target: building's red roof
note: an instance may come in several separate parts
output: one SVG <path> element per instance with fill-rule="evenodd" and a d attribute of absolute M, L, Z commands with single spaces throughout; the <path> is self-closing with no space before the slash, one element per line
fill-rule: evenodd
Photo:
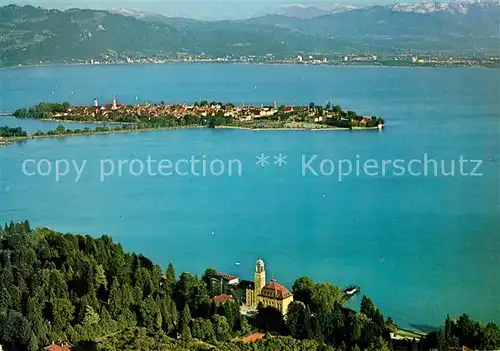
<path fill-rule="evenodd" d="M 218 272 L 214 275 L 228 281 L 234 280 L 239 278 L 236 276 L 235 276 L 220 272 Z"/>
<path fill-rule="evenodd" d="M 292 295 L 288 290 L 287 288 L 273 280 L 272 281 L 263 288 L 262 287 L 261 295 L 265 297 L 273 298 L 278 299 L 284 299 L 288 297 L 293 296 Z"/>
<path fill-rule="evenodd" d="M 257 340 L 261 339 L 265 337 L 265 334 L 263 333 L 255 333 L 251 334 L 242 339 L 243 342 L 245 343 L 249 343 L 254 342 Z"/>
<path fill-rule="evenodd" d="M 71 348 L 69 346 L 61 345 L 60 345 L 53 344 L 45 348 L 45 350 L 50 351 L 71 351 Z"/>
<path fill-rule="evenodd" d="M 220 295 L 218 295 L 213 298 L 214 303 L 218 305 L 219 304 L 224 304 L 224 303 L 229 301 L 233 301 L 233 297 L 232 295 L 222 294 Z"/>

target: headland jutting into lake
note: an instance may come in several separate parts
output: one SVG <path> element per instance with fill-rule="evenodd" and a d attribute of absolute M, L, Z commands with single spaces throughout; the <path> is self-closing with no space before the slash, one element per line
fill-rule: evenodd
<path fill-rule="evenodd" d="M 119 132 L 181 128 L 197 128 L 201 127 L 218 128 L 237 128 L 255 130 L 373 130 L 382 129 L 384 125 L 384 120 L 375 116 L 362 116 L 353 111 L 344 111 L 340 106 L 328 103 L 324 106 L 315 105 L 312 101 L 308 106 L 278 105 L 276 101 L 271 105 L 267 106 L 244 105 L 236 106 L 230 103 L 200 101 L 193 104 L 167 104 L 163 102 L 156 104 L 118 104 L 114 95 L 110 104 L 99 104 L 97 97 L 90 106 L 72 106 L 68 103 L 41 103 L 28 109 L 22 108 L 15 111 L 13 115 L 19 118 L 27 118 L 66 122 L 99 123 L 104 125 L 94 129 L 86 128 L 82 129 L 68 130 L 60 126 L 53 131 L 45 132 L 39 131 L 31 135 L 18 128 L 11 129 L 3 128 L 0 132 L 0 136 L 7 141 L 23 140 L 29 138 L 49 137 L 67 135 L 82 135 Z"/>
<path fill-rule="evenodd" d="M 421 332 L 401 329 L 393 318 L 383 314 L 370 297 L 364 295 L 355 310 L 345 305 L 352 295 L 331 282 L 317 282 L 300 271 L 290 290 L 273 279 L 269 280 L 269 273 L 263 260 L 259 258 L 254 265 L 246 267 L 244 275 L 253 280 L 246 280 L 210 267 L 200 276 L 185 271 L 178 276 L 172 263 L 162 267 L 144 255 L 126 251 L 108 235 L 95 238 L 88 235 L 64 234 L 45 228 L 32 229 L 28 221 L 0 225 L 0 243 L 4 257 L 0 265 L 2 296 L 0 307 L 0 320 L 3 326 L 0 341 L 6 350 L 38 350 L 50 343 L 44 350 L 116 350 L 225 351 L 296 350 L 319 351 L 326 350 L 373 351 L 408 350 L 495 350 L 500 346 L 500 330 L 495 323 L 482 324 L 463 314 L 456 319 L 446 316 L 443 327 Z M 358 293 L 360 287 L 350 287 Z"/>

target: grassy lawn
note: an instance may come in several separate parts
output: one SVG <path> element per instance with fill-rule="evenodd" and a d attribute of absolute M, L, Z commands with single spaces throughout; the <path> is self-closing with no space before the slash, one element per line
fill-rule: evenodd
<path fill-rule="evenodd" d="M 409 338 L 413 338 L 418 339 L 425 335 L 425 333 L 421 333 L 399 329 L 394 333 L 397 335 Z"/>

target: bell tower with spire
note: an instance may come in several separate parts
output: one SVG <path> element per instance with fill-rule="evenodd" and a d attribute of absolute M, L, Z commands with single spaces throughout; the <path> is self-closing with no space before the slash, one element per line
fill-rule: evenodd
<path fill-rule="evenodd" d="M 255 303 L 258 304 L 258 297 L 263 287 L 266 286 L 266 276 L 264 262 L 261 258 L 256 261 L 254 274 L 255 294 Z"/>

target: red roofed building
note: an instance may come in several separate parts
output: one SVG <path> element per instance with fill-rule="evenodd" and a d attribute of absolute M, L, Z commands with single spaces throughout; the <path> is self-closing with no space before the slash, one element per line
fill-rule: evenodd
<path fill-rule="evenodd" d="M 70 347 L 63 344 L 61 345 L 59 345 L 53 344 L 45 348 L 45 350 L 50 351 L 71 351 L 71 349 Z"/>
<path fill-rule="evenodd" d="M 274 299 L 283 300 L 293 295 L 287 290 L 287 288 L 280 284 L 275 280 L 273 280 L 263 288 L 260 295 L 263 297 L 266 297 Z"/>
<path fill-rule="evenodd" d="M 259 259 L 255 264 L 254 279 L 253 284 L 248 284 L 244 287 L 245 291 L 244 295 L 245 297 L 244 301 L 246 306 L 252 308 L 256 308 L 261 303 L 267 307 L 273 307 L 280 311 L 284 315 L 287 313 L 288 307 L 293 300 L 293 294 L 285 287 L 273 279 L 269 284 L 266 284 L 266 274 L 263 260 Z"/>
<path fill-rule="evenodd" d="M 265 334 L 263 333 L 255 333 L 251 334 L 242 339 L 243 342 L 246 343 L 251 343 L 256 341 L 265 337 Z"/>
<path fill-rule="evenodd" d="M 218 295 L 213 298 L 213 302 L 217 305 L 223 304 L 230 301 L 233 301 L 233 297 L 232 295 L 224 294 L 220 294 L 222 295 Z"/>
<path fill-rule="evenodd" d="M 239 284 L 239 277 L 220 272 L 218 272 L 213 276 L 211 277 L 210 281 L 210 285 L 211 289 L 215 289 L 221 294 L 228 294 L 232 293 L 233 289 Z"/>
<path fill-rule="evenodd" d="M 263 287 L 258 297 L 259 302 L 266 306 L 274 307 L 280 311 L 284 315 L 287 313 L 288 307 L 291 302 L 293 302 L 293 294 L 289 292 L 287 288 L 280 284 L 276 280 L 272 280 L 271 282 Z"/>
<path fill-rule="evenodd" d="M 237 276 L 235 276 L 228 274 L 220 272 L 219 272 L 215 274 L 215 276 L 224 280 L 228 282 L 228 284 L 238 284 L 239 280 Z"/>

